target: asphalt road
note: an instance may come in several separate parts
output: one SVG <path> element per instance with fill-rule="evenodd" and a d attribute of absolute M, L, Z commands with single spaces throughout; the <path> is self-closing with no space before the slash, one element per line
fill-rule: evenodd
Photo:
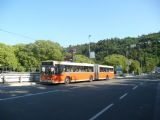
<path fill-rule="evenodd" d="M 84 82 L 67 85 L 59 84 L 61 85 L 42 85 L 40 84 L 32 86 L 6 87 L 0 87 L 0 120 L 160 120 L 160 79 L 153 78 L 147 77 L 141 77 L 137 78 L 115 79 L 114 80 L 102 81 Z"/>

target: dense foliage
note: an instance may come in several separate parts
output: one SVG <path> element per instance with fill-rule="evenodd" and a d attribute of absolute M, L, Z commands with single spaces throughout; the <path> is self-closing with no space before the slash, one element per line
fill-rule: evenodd
<path fill-rule="evenodd" d="M 75 55 L 75 62 L 82 63 L 93 63 L 95 62 L 91 59 L 90 59 L 87 57 L 83 55 L 78 54 L 80 55 Z"/>
<path fill-rule="evenodd" d="M 110 57 L 109 56 L 114 54 L 121 55 L 125 56 L 127 59 L 131 59 L 131 60 L 136 66 L 139 64 L 141 68 L 141 72 L 150 72 L 154 70 L 155 66 L 160 65 L 160 32 L 157 33 L 154 33 L 146 35 L 139 36 L 135 38 L 131 37 L 127 37 L 122 39 L 116 38 L 107 39 L 101 40 L 96 43 L 90 43 L 91 49 L 92 52 L 93 50 L 96 54 L 96 62 L 101 63 L 106 63 L 111 65 L 120 64 L 123 66 L 125 66 L 121 64 L 123 63 L 124 65 L 123 60 L 118 62 L 122 62 L 120 63 L 114 63 L 117 61 L 109 61 L 112 63 L 110 63 L 106 61 L 106 57 Z M 77 54 L 82 54 L 88 56 L 88 48 L 89 44 L 81 44 L 83 45 L 72 46 L 72 48 L 76 49 L 77 50 Z M 113 57 L 112 59 L 116 60 L 118 56 L 111 56 Z M 138 72 L 140 71 L 139 68 L 138 67 L 136 71 Z M 134 68 L 133 64 L 130 68 Z M 124 72 L 126 68 L 123 68 Z M 69 50 L 71 47 L 68 48 Z"/>
<path fill-rule="evenodd" d="M 0 61 L 1 69 L 3 68 L 4 70 L 4 66 L 11 67 L 13 70 L 18 71 L 38 71 L 40 66 L 40 62 L 46 60 L 62 60 L 63 55 L 62 57 L 63 50 L 61 46 L 57 43 L 52 42 L 52 41 L 39 40 L 34 43 L 28 44 L 27 45 L 21 44 L 16 45 L 12 46 L 9 46 L 4 44 L 0 44 Z"/>
<path fill-rule="evenodd" d="M 88 58 L 89 54 L 88 52 L 89 44 L 85 44 L 74 46 L 70 46 L 67 48 L 62 48 L 59 44 L 49 40 L 39 40 L 33 43 L 27 44 L 18 44 L 13 46 L 7 45 L 0 43 L 0 70 L 4 69 L 18 71 L 35 71 L 39 70 L 40 62 L 46 60 L 69 60 L 77 62 L 95 63 L 112 65 L 116 67 L 117 66 L 122 66 L 123 72 L 133 72 L 133 71 L 138 74 L 138 73 L 143 72 L 151 72 L 156 67 L 154 66 L 160 65 L 160 32 L 156 33 L 139 36 L 135 38 L 131 37 L 127 37 L 123 39 L 115 38 L 101 40 L 96 43 L 90 43 L 91 52 L 92 51 L 96 52 L 95 53 L 96 57 L 95 59 L 90 59 Z M 132 62 L 128 66 L 128 61 Z"/>
<path fill-rule="evenodd" d="M 0 43 L 0 67 L 3 66 L 4 66 L 4 69 L 15 69 L 18 67 L 18 63 L 19 64 L 17 59 L 14 53 L 14 48 L 11 46 L 10 46 Z"/>

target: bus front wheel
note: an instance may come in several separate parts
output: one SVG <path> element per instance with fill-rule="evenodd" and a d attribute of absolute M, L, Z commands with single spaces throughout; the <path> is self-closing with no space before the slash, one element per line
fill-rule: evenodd
<path fill-rule="evenodd" d="M 67 77 L 65 79 L 65 84 L 69 84 L 70 83 L 70 79 L 71 78 Z"/>

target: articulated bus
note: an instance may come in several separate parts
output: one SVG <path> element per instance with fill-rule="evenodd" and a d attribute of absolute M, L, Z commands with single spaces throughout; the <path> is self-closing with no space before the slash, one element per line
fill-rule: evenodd
<path fill-rule="evenodd" d="M 113 66 L 102 65 L 94 64 L 82 63 L 78 63 L 63 61 L 55 61 L 49 60 L 51 61 L 42 61 L 41 68 L 41 75 L 40 80 L 41 82 L 50 83 L 63 83 L 68 84 L 71 82 L 85 81 L 89 81 L 105 79 L 109 79 L 114 78 L 114 70 Z"/>

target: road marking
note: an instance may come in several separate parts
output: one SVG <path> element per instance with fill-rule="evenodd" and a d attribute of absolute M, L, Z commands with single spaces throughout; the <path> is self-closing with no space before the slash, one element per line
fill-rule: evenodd
<path fill-rule="evenodd" d="M 160 82 L 158 82 L 157 89 L 156 93 L 157 91 L 156 95 L 156 99 L 154 109 L 154 119 L 152 120 L 160 120 L 160 114 L 159 116 L 160 106 L 159 108 L 160 104 Z"/>
<path fill-rule="evenodd" d="M 132 88 L 134 90 L 138 87 L 137 84 L 136 86 Z"/>
<path fill-rule="evenodd" d="M 71 89 L 83 88 L 82 87 L 84 86 L 78 86 L 70 88 Z"/>
<path fill-rule="evenodd" d="M 2 99 L 0 99 L 0 101 L 10 100 L 15 99 L 26 97 L 40 95 L 50 93 L 56 93 L 54 92 L 64 91 L 62 90 L 52 90 L 54 91 L 50 91 L 38 93 L 32 94 L 32 93 L 20 96 L 11 97 Z"/>
<path fill-rule="evenodd" d="M 107 106 L 95 115 L 88 120 L 94 120 L 102 114 L 107 110 L 113 106 L 114 104 L 113 103 Z"/>
<path fill-rule="evenodd" d="M 141 82 L 140 85 L 143 85 L 143 82 Z"/>
<path fill-rule="evenodd" d="M 124 98 L 124 97 L 128 95 L 128 93 L 123 94 L 121 97 L 119 97 L 120 100 Z"/>

